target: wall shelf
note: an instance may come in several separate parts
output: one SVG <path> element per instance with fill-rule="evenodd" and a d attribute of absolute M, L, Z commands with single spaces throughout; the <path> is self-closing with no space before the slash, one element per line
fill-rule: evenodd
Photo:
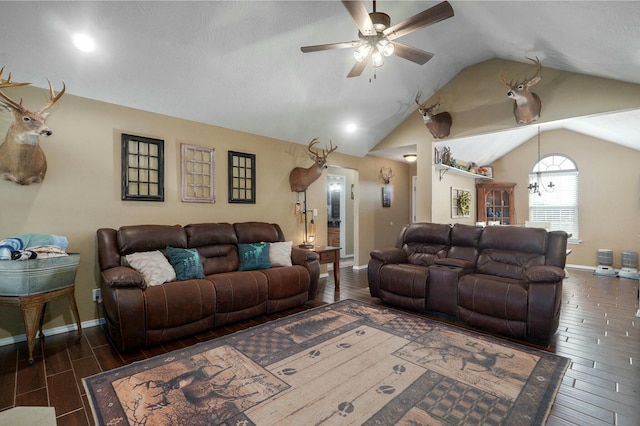
<path fill-rule="evenodd" d="M 492 179 L 486 176 L 468 172 L 460 169 L 442 164 L 434 164 L 435 168 L 439 171 L 439 180 L 442 181 L 443 177 L 447 172 L 451 172 L 453 174 L 475 179 Z"/>

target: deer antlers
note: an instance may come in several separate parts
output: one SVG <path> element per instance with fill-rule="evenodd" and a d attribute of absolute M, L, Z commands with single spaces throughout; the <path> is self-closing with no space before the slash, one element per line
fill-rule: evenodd
<path fill-rule="evenodd" d="M 383 182 L 385 184 L 389 184 L 391 180 L 391 178 L 395 176 L 395 175 L 390 167 L 388 167 L 382 166 L 379 172 L 379 177 Z"/>
<path fill-rule="evenodd" d="M 47 104 L 38 111 L 39 114 L 43 114 L 57 102 L 64 94 L 66 90 L 66 86 L 64 82 L 62 90 L 56 95 L 50 81 L 47 79 L 49 86 L 50 98 Z M 22 98 L 17 102 L 2 92 L 0 90 L 0 97 L 3 98 L 6 103 L 5 105 L 12 107 L 17 110 L 23 112 L 25 111 Z M 9 73 L 7 80 L 2 83 L 2 75 L 5 69 L 4 65 L 0 70 L 0 88 L 25 86 L 31 84 L 27 82 L 20 83 L 11 81 L 11 73 Z"/>
<path fill-rule="evenodd" d="M 0 88 L 9 87 L 15 87 L 27 85 L 32 84 L 27 82 L 20 83 L 11 81 L 11 73 L 9 73 L 7 80 L 4 82 L 2 82 L 2 75 L 5 69 L 4 65 L 0 70 Z"/>
<path fill-rule="evenodd" d="M 499 77 L 503 84 L 512 89 L 514 86 L 518 86 L 523 84 L 530 83 L 537 77 L 541 71 L 541 62 L 537 57 L 534 59 L 527 57 L 525 58 L 533 62 L 536 66 L 536 71 L 532 77 L 526 78 L 521 82 L 511 80 L 508 83 L 504 77 L 502 72 L 499 73 Z M 534 82 L 530 85 L 535 84 Z"/>
<path fill-rule="evenodd" d="M 329 150 L 327 150 L 323 148 L 322 151 L 322 155 L 317 151 L 312 150 L 313 146 L 318 143 L 318 138 L 314 138 L 309 144 L 308 146 L 308 150 L 313 159 L 317 159 L 315 160 L 321 159 L 326 160 L 329 154 L 333 152 L 338 148 L 337 146 L 333 146 L 331 139 L 330 142 Z"/>

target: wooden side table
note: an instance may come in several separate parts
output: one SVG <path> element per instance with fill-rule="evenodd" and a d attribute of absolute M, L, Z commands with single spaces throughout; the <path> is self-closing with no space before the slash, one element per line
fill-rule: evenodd
<path fill-rule="evenodd" d="M 70 254 L 69 256 L 21 261 L 0 260 L 0 305 L 17 306 L 22 310 L 25 326 L 29 355 L 28 362 L 30 366 L 34 364 L 33 353 L 37 331 L 43 337 L 42 329 L 45 307 L 48 302 L 61 297 L 67 297 L 77 325 L 79 341 L 82 335 L 81 324 L 74 293 L 75 287 L 74 282 L 79 260 L 79 254 Z"/>
<path fill-rule="evenodd" d="M 335 289 L 339 289 L 340 287 L 339 265 L 340 253 L 340 247 L 330 246 L 315 246 L 312 248 L 307 249 L 314 252 L 319 255 L 319 263 L 322 264 L 333 263 L 333 273 L 334 277 Z"/>

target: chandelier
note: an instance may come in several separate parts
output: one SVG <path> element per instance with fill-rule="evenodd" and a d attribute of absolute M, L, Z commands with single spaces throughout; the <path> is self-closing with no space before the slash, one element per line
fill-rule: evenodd
<path fill-rule="evenodd" d="M 542 182 L 541 172 L 540 170 L 541 166 L 540 162 L 541 158 L 540 151 L 540 128 L 538 125 L 537 150 L 537 162 L 535 166 L 536 172 L 536 177 L 535 181 L 529 183 L 527 188 L 532 195 L 537 193 L 540 197 L 542 194 L 542 189 L 546 192 L 553 192 L 555 187 L 555 186 L 551 180 L 548 185 L 545 186 Z"/>

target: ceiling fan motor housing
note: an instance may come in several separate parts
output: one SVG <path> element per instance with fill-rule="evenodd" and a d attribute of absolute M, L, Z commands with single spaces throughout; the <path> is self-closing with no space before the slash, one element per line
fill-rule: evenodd
<path fill-rule="evenodd" d="M 374 12 L 369 14 L 371 20 L 373 25 L 377 32 L 381 32 L 390 26 L 390 16 L 384 13 L 380 12 Z"/>

